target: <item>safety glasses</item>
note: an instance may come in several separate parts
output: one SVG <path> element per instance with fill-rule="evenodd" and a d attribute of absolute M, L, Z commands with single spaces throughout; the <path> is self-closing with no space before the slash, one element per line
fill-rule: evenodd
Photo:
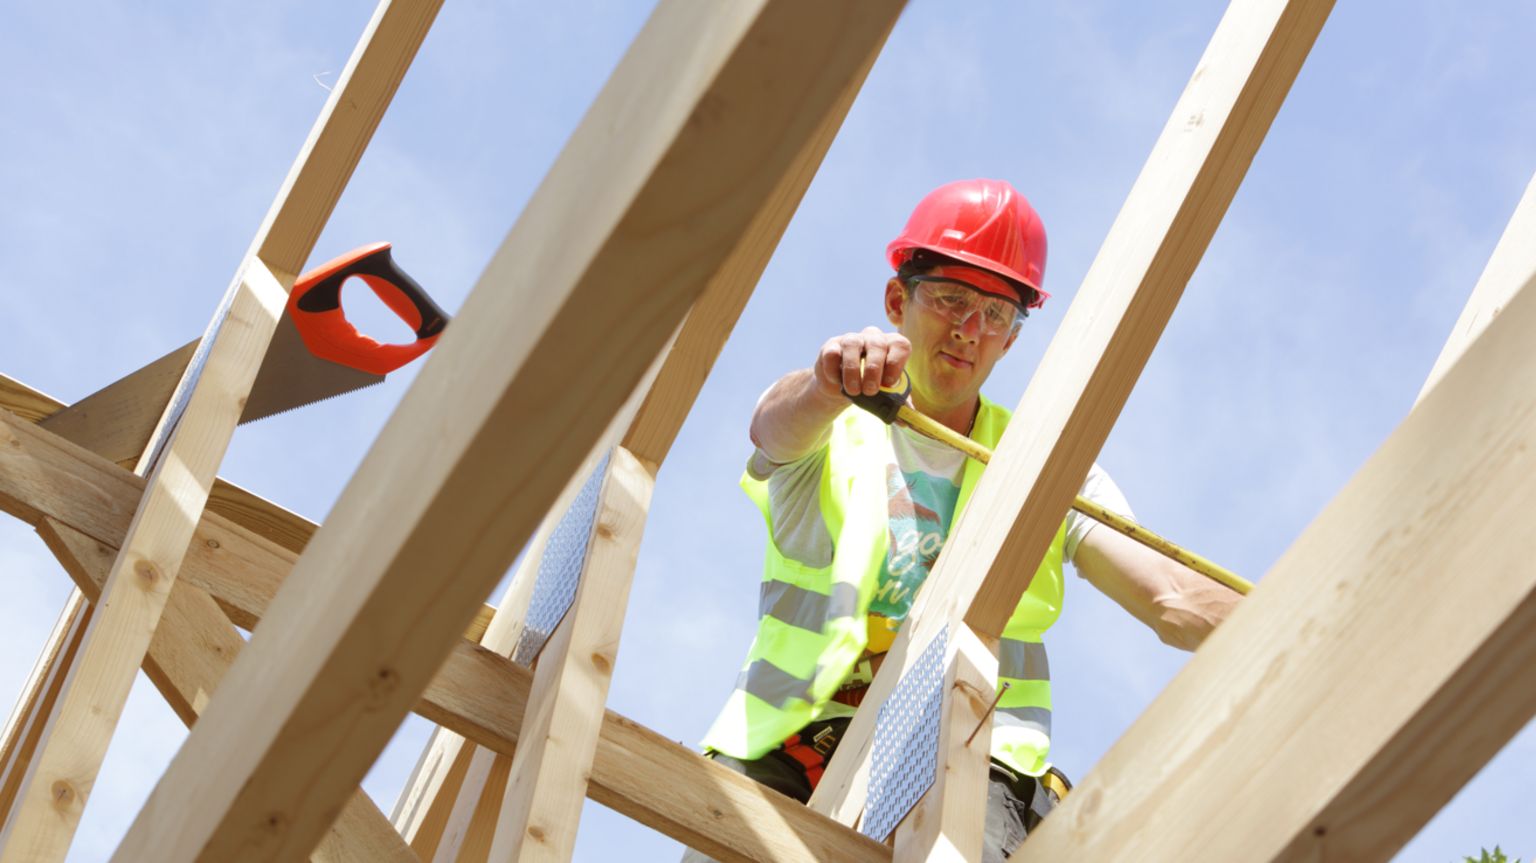
<path fill-rule="evenodd" d="M 1027 314 L 1012 301 L 983 291 L 962 281 L 943 277 L 924 275 L 911 275 L 906 280 L 916 302 L 957 325 L 962 325 L 974 314 L 978 314 L 982 333 L 988 335 L 1001 335 L 1018 328 Z"/>

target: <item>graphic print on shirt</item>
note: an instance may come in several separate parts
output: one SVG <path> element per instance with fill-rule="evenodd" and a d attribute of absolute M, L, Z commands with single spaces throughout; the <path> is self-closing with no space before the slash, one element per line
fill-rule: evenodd
<path fill-rule="evenodd" d="M 926 578 L 946 539 L 959 495 L 959 485 L 949 477 L 937 476 L 921 471 L 904 472 L 895 463 L 886 466 L 890 502 L 888 549 L 880 574 L 870 612 L 897 620 L 904 619 L 920 586 Z"/>

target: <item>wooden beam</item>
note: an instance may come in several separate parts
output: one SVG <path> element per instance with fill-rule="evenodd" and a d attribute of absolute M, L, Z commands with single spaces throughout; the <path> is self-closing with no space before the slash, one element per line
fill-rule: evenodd
<path fill-rule="evenodd" d="M 63 403 L 8 376 L 0 374 L 0 407 L 29 422 L 36 423 L 65 407 Z"/>
<path fill-rule="evenodd" d="M 1031 420 L 1009 425 L 966 510 L 957 519 L 946 546 L 812 800 L 813 807 L 851 824 L 863 807 L 869 750 L 877 709 L 917 657 L 908 644 L 925 644 L 943 627 L 963 620 L 983 636 L 997 637 L 1022 594 L 1162 332 L 1332 6 L 1331 0 L 1235 0 L 1221 21 L 1014 414 Z"/>
<path fill-rule="evenodd" d="M 588 797 L 721 860 L 798 861 L 889 860 L 889 850 L 609 710 L 592 767 Z M 0 509 L 60 515 L 58 519 L 114 548 L 126 531 L 127 521 L 100 517 L 131 505 L 143 480 L 31 424 L 0 412 Z M 461 640 L 414 708 L 424 718 L 508 757 L 513 756 L 533 675 L 492 650 Z M 206 588 L 222 608 L 245 606 L 252 615 L 266 608 L 292 561 L 291 554 L 237 526 L 213 527 L 226 521 L 206 513 L 177 585 Z M 94 525 L 90 529 L 67 520 L 74 516 Z M 657 774 L 676 778 L 673 783 L 655 783 Z M 230 577 L 228 569 L 243 569 L 245 577 Z"/>
<path fill-rule="evenodd" d="M 229 678 L 170 766 L 116 853 L 117 860 L 241 860 L 306 853 L 460 638 L 459 633 L 706 284 L 734 249 L 901 6 L 895 1 L 836 4 L 797 0 L 700 6 L 671 0 L 660 5 L 616 70 L 287 581 Z"/>
<path fill-rule="evenodd" d="M 195 340 L 152 362 L 126 377 L 43 419 L 41 423 L 44 427 L 112 461 L 130 466 L 140 458 L 199 346 L 200 340 Z"/>
<path fill-rule="evenodd" d="M 484 863 L 489 857 L 499 808 L 507 785 L 512 759 L 489 749 L 471 745 L 465 748 L 472 753 L 463 786 L 455 797 L 441 840 L 432 859 L 436 863 Z"/>
<path fill-rule="evenodd" d="M 589 798 L 722 861 L 889 861 L 890 849 L 742 776 L 610 710 L 606 711 L 588 786 Z M 480 648 L 460 642 L 416 708 L 417 713 L 498 752 L 513 756 L 531 685 L 530 671 Z"/>
<path fill-rule="evenodd" d="M 0 438 L 8 443 L 0 452 L 0 509 L 36 527 L 43 517 L 51 517 L 117 548 L 131 523 L 135 505 L 143 493 L 146 480 L 35 426 L 0 410 Z M 232 622 L 252 630 L 297 558 L 295 553 L 220 515 L 205 512 L 187 552 L 184 579 L 216 596 Z M 292 520 L 284 532 L 312 531 L 316 526 L 275 506 L 266 512 Z M 464 637 L 477 640 L 495 609 L 483 605 Z"/>
<path fill-rule="evenodd" d="M 206 509 L 220 514 L 295 553 L 301 552 L 318 526 L 296 514 L 222 479 L 216 479 Z M 46 423 L 48 419 L 66 408 L 65 404 L 16 380 L 0 374 L 0 408 L 9 411 L 26 420 L 43 424 L 57 434 L 61 429 Z M 90 448 L 66 434 L 60 434 L 76 444 Z"/>
<path fill-rule="evenodd" d="M 779 240 L 879 53 L 877 45 L 865 60 L 769 199 L 770 203 L 746 233 L 757 241 L 742 244 L 720 269 L 691 310 L 622 439 L 621 444 L 649 467 L 653 475 L 660 467 Z M 486 818 L 486 806 L 474 807 L 479 819 L 465 829 L 472 853 L 481 835 L 494 832 L 497 811 Z M 439 744 L 454 746 L 453 734 L 438 731 L 423 756 L 424 762 L 444 763 Z M 485 771 L 486 776 L 499 776 L 510 767 L 507 756 L 496 756 L 495 773 Z M 467 757 L 453 766 L 462 774 L 469 764 Z"/>
<path fill-rule="evenodd" d="M 52 717 L 63 682 L 70 671 L 90 618 L 91 608 L 80 592 L 76 589 L 71 594 L 23 689 L 0 737 L 0 827 L 6 822 L 45 727 Z"/>
<path fill-rule="evenodd" d="M 206 593 L 185 583 L 174 585 L 144 663 L 144 671 L 184 723 L 191 726 L 245 642 Z M 315 863 L 414 863 L 417 858 L 365 793 L 358 789 L 310 858 Z M 82 591 L 95 596 L 106 579 L 117 550 L 54 520 L 45 518 L 37 530 Z"/>
<path fill-rule="evenodd" d="M 1108 859 L 1130 852 L 1140 859 L 1175 859 L 1198 847 L 1203 858 L 1249 860 L 1389 860 L 1536 712 L 1536 540 L 1524 515 L 1536 501 L 1536 353 L 1536 291 L 1526 290 L 1511 299 L 1382 446 L 1274 565 L 1269 574 L 1022 849 L 1019 860 Z M 1263 794 L 1262 789 L 1305 788 L 1306 794 Z"/>
<path fill-rule="evenodd" d="M 144 662 L 144 670 L 178 716 L 190 726 L 244 641 L 205 592 L 182 581 L 174 586 Z M 373 861 L 410 861 L 416 859 L 367 796 L 359 791 L 310 858 L 318 863 L 369 863 Z M 77 582 L 76 597 L 97 596 L 116 553 L 116 545 L 104 545 L 51 518 L 42 515 L 37 523 L 39 533 Z M 267 538 L 308 538 L 316 526 L 281 508 L 226 482 L 216 481 L 213 494 L 218 497 L 222 486 L 233 513 Z M 0 375 L 0 407 L 26 409 L 26 419 L 45 422 L 65 405 L 16 381 Z M 237 552 L 242 543 L 261 543 L 253 538 L 234 536 L 234 545 L 209 538 L 193 544 L 194 551 L 215 552 L 227 545 Z M 127 500 L 141 496 L 143 480 L 121 471 L 107 471 L 125 476 L 131 489 L 121 496 L 123 511 L 132 506 Z M 58 478 L 51 481 L 26 471 L 4 471 L 29 476 L 52 488 L 80 488 Z M 7 796 L 2 811 L 8 811 L 15 789 L 9 782 L 3 787 Z M 98 488 L 112 485 L 112 479 L 97 476 Z M 125 520 L 116 532 L 118 541 L 128 528 Z M 490 614 L 477 615 L 481 631 Z M 24 767 L 13 776 L 18 786 Z M 13 439 L 14 449 L 21 449 L 20 441 Z M 15 762 L 7 758 L 8 772 Z M 108 513 L 120 507 L 106 506 Z"/>
<path fill-rule="evenodd" d="M 790 221 L 889 35 L 894 19 L 872 44 L 865 56 L 768 197 L 767 203 L 745 233 L 745 241 L 727 258 L 689 312 L 681 330 L 619 444 L 656 471 L 664 461 L 678 433 Z"/>
<path fill-rule="evenodd" d="M 284 290 L 302 270 L 331 213 L 441 5 L 441 0 L 381 0 L 242 260 L 260 259 L 274 272 L 289 274 Z M 130 419 L 119 410 L 136 411 L 144 393 L 160 393 L 161 367 L 181 354 L 179 350 L 93 394 L 89 400 L 103 407 L 114 406 L 116 420 Z M 99 445 L 112 447 L 107 456 L 119 461 L 141 439 L 140 424 L 120 422 L 75 429 Z M 149 440 L 153 447 L 169 430 L 164 415 Z M 173 400 L 193 383 L 184 375 L 174 389 Z M 60 418 L 67 428 L 76 425 L 77 418 Z M 120 439 L 124 430 L 133 429 L 130 442 Z"/>
<path fill-rule="evenodd" d="M 435 728 L 391 815 L 391 822 L 421 858 L 431 859 L 445 830 L 459 788 L 465 779 L 474 751 L 462 735 L 440 728 Z"/>
<path fill-rule="evenodd" d="M 1435 386 L 1454 363 L 1521 289 L 1536 278 L 1536 249 L 1531 241 L 1536 235 L 1536 176 L 1533 176 L 1492 253 L 1448 339 L 1427 377 L 1416 402 L 1422 399 Z"/>
<path fill-rule="evenodd" d="M 460 736 L 439 728 L 426 748 L 397 804 L 396 823 L 421 858 L 439 860 L 482 860 L 488 857 L 512 758 L 469 744 Z M 674 337 L 664 359 L 654 362 L 641 383 L 612 420 L 599 442 L 561 493 L 526 548 L 480 644 L 510 659 L 517 654 L 551 529 L 563 517 L 622 430 L 630 426 L 644 396 L 656 386 L 658 374 L 676 351 L 678 340 Z"/>
<path fill-rule="evenodd" d="M 982 861 L 987 808 L 992 697 L 998 670 L 997 647 L 961 623 L 949 639 L 934 785 L 895 830 L 893 862 L 898 863 L 913 861 Z"/>
<path fill-rule="evenodd" d="M 118 719 L 200 517 L 207 495 L 283 306 L 286 288 L 260 260 L 248 260 L 239 288 L 214 339 L 201 376 L 193 390 L 184 417 L 168 437 L 166 449 L 152 474 L 80 648 L 77 664 L 60 693 L 55 719 L 46 730 L 18 795 L 17 806 L 0 837 L 0 861 L 62 860 L 67 852 Z"/>
<path fill-rule="evenodd" d="M 615 447 L 608 462 L 573 604 L 540 655 L 521 735 L 535 742 L 520 747 L 512 764 L 490 851 L 493 860 L 569 860 L 574 851 L 575 837 L 602 718 L 643 530 L 655 480 L 651 472 L 623 447 Z"/>
<path fill-rule="evenodd" d="M 480 806 L 488 782 L 493 775 L 504 781 L 510 770 L 510 758 L 476 746 L 455 733 L 438 727 L 401 795 L 393 821 L 422 859 L 439 859 L 440 853 L 457 856 L 469 834 L 493 834 L 500 797 L 499 791 L 487 807 Z M 547 517 L 526 549 L 481 642 L 484 647 L 510 659 L 520 638 L 551 522 Z M 556 518 L 562 509 L 558 503 L 553 511 Z"/>

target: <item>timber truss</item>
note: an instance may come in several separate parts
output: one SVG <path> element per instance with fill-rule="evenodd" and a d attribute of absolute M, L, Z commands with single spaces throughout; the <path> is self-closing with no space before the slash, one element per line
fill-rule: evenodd
<path fill-rule="evenodd" d="M 62 861 L 139 666 L 193 730 L 119 846 L 114 861 L 569 859 L 583 797 L 590 797 L 724 861 L 979 860 L 988 745 L 983 721 L 994 694 L 997 637 L 1138 377 L 1329 12 L 1329 0 L 1233 0 L 1068 311 L 1006 435 L 810 807 L 795 804 L 602 707 L 653 481 L 706 376 L 901 9 L 901 0 L 662 0 L 510 233 L 324 524 L 314 525 L 215 477 L 284 300 L 434 17 L 440 0 L 383 0 L 244 259 L 205 339 L 103 390 L 123 400 L 180 380 L 151 438 L 124 440 L 109 411 L 67 422 L 58 401 L 0 377 L 0 507 L 36 527 L 78 586 L 0 742 L 0 861 Z M 1536 265 L 1534 187 L 1526 195 L 1411 414 L 1017 857 L 1027 860 L 1231 860 L 1387 859 L 1536 712 L 1536 542 L 1525 521 L 1535 507 L 1536 291 L 1524 290 Z M 928 785 L 889 837 L 862 834 L 880 703 L 920 661 L 936 654 L 943 695 Z M 440 725 L 391 818 L 357 786 L 408 711 Z M 536 625 L 537 578 L 559 546 L 570 611 Z M 526 561 L 497 609 L 481 603 L 525 544 Z M 536 402 L 542 422 L 520 421 Z"/>

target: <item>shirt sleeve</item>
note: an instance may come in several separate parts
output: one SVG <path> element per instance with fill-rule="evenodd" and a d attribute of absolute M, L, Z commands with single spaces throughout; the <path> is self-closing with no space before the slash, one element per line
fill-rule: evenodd
<path fill-rule="evenodd" d="M 1111 511 L 1134 521 L 1135 517 L 1123 493 L 1104 469 L 1096 461 L 1092 466 L 1079 493 L 1083 497 Z M 1082 539 L 1092 530 L 1100 526 L 1098 522 L 1074 510 L 1070 510 L 1066 519 L 1066 534 L 1064 552 L 1064 561 L 1071 562 Z"/>
<path fill-rule="evenodd" d="M 801 458 L 782 464 L 773 462 L 760 450 L 755 450 L 748 462 L 747 472 L 752 478 L 767 482 L 772 538 L 779 551 L 786 557 L 808 567 L 821 568 L 831 564 L 834 545 L 820 509 L 820 484 L 829 449 L 824 445 Z"/>

